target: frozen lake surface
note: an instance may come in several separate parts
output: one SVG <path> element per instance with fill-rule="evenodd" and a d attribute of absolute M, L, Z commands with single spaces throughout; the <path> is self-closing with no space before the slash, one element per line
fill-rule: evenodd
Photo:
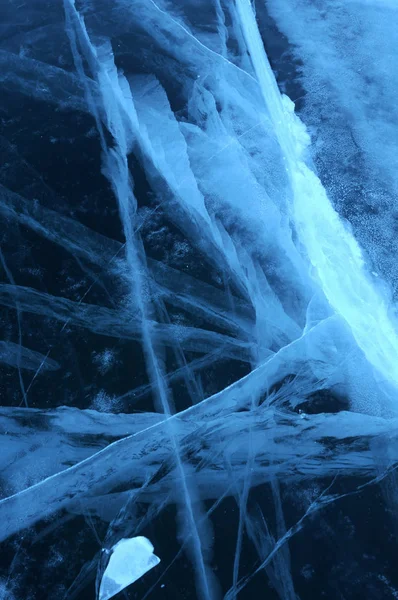
<path fill-rule="evenodd" d="M 315 600 L 398 599 L 397 551 L 398 447 L 398 236 L 398 57 L 396 28 L 398 5 L 390 0 L 42 0 L 3 0 L 0 10 L 0 223 L 0 600 L 101 600 L 112 598 L 163 600 Z"/>

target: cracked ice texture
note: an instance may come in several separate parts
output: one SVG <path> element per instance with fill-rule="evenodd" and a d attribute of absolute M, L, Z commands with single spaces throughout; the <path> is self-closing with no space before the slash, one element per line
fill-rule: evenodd
<path fill-rule="evenodd" d="M 397 328 L 389 287 L 395 282 L 378 283 L 354 234 L 359 231 L 342 220 L 334 192 L 315 171 L 310 154 L 323 155 L 319 142 L 312 148 L 305 118 L 326 113 L 327 157 L 333 156 L 333 116 L 307 104 L 300 121 L 291 100 L 280 93 L 266 54 L 253 5 L 249 1 L 201 3 L 209 23 L 204 29 L 191 2 L 75 2 L 66 0 L 40 25 L 40 6 L 28 13 L 31 27 L 22 44 L 20 31 L 12 31 L 0 54 L 8 73 L 1 76 L 7 105 L 14 94 L 62 115 L 56 128 L 46 121 L 42 144 L 71 150 L 64 164 L 66 184 L 42 179 L 36 153 L 4 137 L 0 144 L 13 168 L 3 169 L 0 210 L 10 251 L 1 253 L 0 303 L 10 319 L 0 346 L 0 361 L 11 370 L 18 400 L 1 409 L 4 480 L 0 532 L 2 541 L 49 519 L 85 517 L 105 551 L 153 526 L 173 506 L 177 542 L 193 566 L 197 598 L 218 598 L 222 592 L 213 567 L 214 513 L 231 497 L 238 507 L 236 538 L 226 598 L 235 598 L 264 569 L 280 598 L 296 598 L 287 541 L 302 530 L 311 514 L 392 475 L 396 462 Z M 287 21 L 288 0 L 269 9 L 303 56 L 314 55 L 303 71 L 304 86 L 315 80 L 320 58 L 308 45 L 323 37 L 329 58 L 335 54 L 335 11 L 325 25 L 314 7 L 301 0 L 296 21 Z M 285 524 L 280 487 L 291 484 L 303 485 L 310 478 L 331 480 L 308 504 L 292 526 Z M 365 101 L 354 115 L 368 161 L 393 175 L 390 142 L 377 151 L 382 136 L 365 128 Z M 96 555 L 69 584 L 69 592 L 78 594 L 98 566 L 97 583 L 104 574 L 103 560 Z M 254 498 L 260 486 L 269 485 L 275 517 L 274 528 L 267 521 L 267 511 Z M 335 477 L 341 474 L 360 477 L 362 482 L 351 492 L 334 492 Z M 340 57 L 322 75 L 330 80 L 347 79 L 350 69 Z M 258 559 L 251 571 L 242 575 L 242 551 L 249 539 Z M 49 244 L 61 278 L 46 276 L 43 243 Z M 74 182 L 82 163 L 90 170 L 89 184 Z M 308 20 L 312 26 L 310 41 L 304 40 L 300 29 Z M 104 535 L 99 539 L 92 518 L 100 520 Z M 316 406 L 325 397 L 339 408 Z M 331 101 L 346 103 L 338 89 Z M 376 9 L 368 2 L 362 20 Z M 57 398 L 50 410 L 46 399 Z M 75 142 L 84 150 L 76 156 Z M 354 2 L 344 9 L 351 15 Z"/>

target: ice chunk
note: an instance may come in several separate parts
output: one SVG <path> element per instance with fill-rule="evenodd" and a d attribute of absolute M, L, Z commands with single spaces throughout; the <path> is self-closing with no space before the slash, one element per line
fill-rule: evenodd
<path fill-rule="evenodd" d="M 136 581 L 160 562 L 160 558 L 153 553 L 154 547 L 148 539 L 142 536 L 126 539 L 122 539 L 113 547 L 111 556 L 102 578 L 99 593 L 99 600 L 108 600 L 128 586 Z"/>

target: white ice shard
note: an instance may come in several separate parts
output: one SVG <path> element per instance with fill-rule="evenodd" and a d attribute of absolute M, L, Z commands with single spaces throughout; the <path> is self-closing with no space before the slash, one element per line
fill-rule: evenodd
<path fill-rule="evenodd" d="M 160 562 L 160 558 L 153 553 L 154 547 L 148 539 L 142 536 L 121 539 L 112 549 L 112 553 L 108 564 L 102 578 L 99 593 L 99 600 L 107 600 L 111 598 L 131 584 L 136 581 Z"/>

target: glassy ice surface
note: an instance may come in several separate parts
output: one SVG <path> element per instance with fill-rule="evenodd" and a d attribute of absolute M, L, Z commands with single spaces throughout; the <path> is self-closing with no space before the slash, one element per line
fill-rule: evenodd
<path fill-rule="evenodd" d="M 233 0 L 3 0 L 0 7 L 0 218 L 1 222 L 0 281 L 0 599 L 15 600 L 134 598 L 156 600 L 241 600 L 386 599 L 398 597 L 398 576 L 396 571 L 398 430 L 397 205 L 398 108 L 397 4 L 391 0 Z"/>

